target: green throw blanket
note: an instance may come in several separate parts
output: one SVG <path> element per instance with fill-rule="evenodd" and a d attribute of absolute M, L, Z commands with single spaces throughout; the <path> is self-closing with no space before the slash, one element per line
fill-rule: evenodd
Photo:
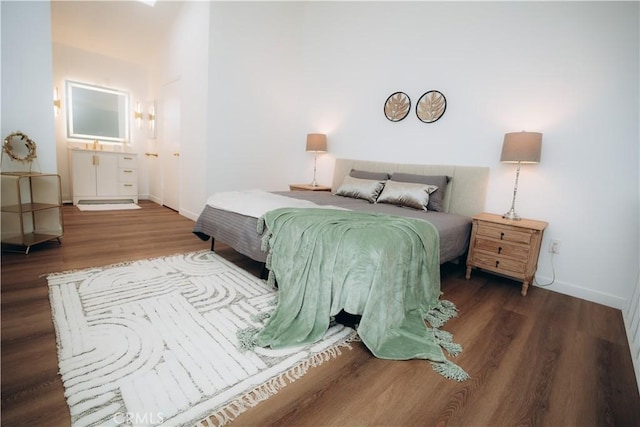
<path fill-rule="evenodd" d="M 332 317 L 342 310 L 362 316 L 357 331 L 362 341 L 376 357 L 395 360 L 424 359 L 432 361 L 435 369 L 446 377 L 458 380 L 466 380 L 467 374 L 443 355 L 442 347 L 454 356 L 461 351 L 460 346 L 451 342 L 451 335 L 437 329 L 447 319 L 456 315 L 455 305 L 447 301 L 440 301 L 439 236 L 434 226 L 426 221 L 380 214 L 321 208 L 283 208 L 267 212 L 259 222 L 259 232 L 264 230 L 263 249 L 269 250 L 267 266 L 270 270 L 270 280 L 278 283 L 278 304 L 262 330 L 254 331 L 251 341 L 255 346 L 279 348 L 311 343 L 320 340 L 328 328 Z M 430 329 L 425 323 L 425 318 L 432 325 Z"/>

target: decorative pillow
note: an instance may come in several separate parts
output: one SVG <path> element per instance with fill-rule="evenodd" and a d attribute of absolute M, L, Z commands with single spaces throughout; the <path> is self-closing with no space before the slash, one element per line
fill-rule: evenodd
<path fill-rule="evenodd" d="M 373 180 L 356 178 L 346 175 L 342 184 L 335 194 L 341 196 L 366 200 L 373 204 L 385 185 L 385 180 Z"/>
<path fill-rule="evenodd" d="M 388 180 L 390 176 L 387 172 L 377 172 L 367 171 L 352 169 L 349 175 L 354 178 L 362 179 L 377 180 Z"/>
<path fill-rule="evenodd" d="M 382 192 L 376 201 L 379 203 L 386 203 L 418 209 L 427 210 L 427 208 L 431 194 L 438 190 L 438 186 L 431 185 L 393 181 L 389 180 L 386 184 Z"/>
<path fill-rule="evenodd" d="M 430 195 L 427 210 L 434 211 L 440 212 L 444 211 L 444 199 L 448 182 L 451 180 L 451 177 L 443 175 L 435 175 L 431 176 L 396 172 L 392 175 L 391 180 L 401 182 L 426 184 L 429 185 L 434 185 L 439 188 Z"/>

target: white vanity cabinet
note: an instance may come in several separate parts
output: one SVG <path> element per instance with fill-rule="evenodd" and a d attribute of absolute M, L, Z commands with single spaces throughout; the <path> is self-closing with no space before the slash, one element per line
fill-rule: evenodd
<path fill-rule="evenodd" d="M 93 150 L 70 149 L 70 157 L 73 205 L 77 205 L 80 200 L 94 201 L 99 200 L 119 200 L 128 199 L 138 203 L 137 172 L 137 155 L 133 153 L 110 152 Z"/>

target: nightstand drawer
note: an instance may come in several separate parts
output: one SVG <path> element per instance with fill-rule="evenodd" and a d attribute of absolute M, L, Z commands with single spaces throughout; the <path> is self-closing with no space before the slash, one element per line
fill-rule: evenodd
<path fill-rule="evenodd" d="M 477 252 L 474 256 L 474 262 L 475 266 L 499 273 L 510 274 L 516 273 L 517 275 L 521 275 L 525 273 L 526 261 L 520 261 L 503 257 L 498 257 L 494 255 Z"/>
<path fill-rule="evenodd" d="M 528 245 L 531 241 L 531 233 L 524 231 L 515 230 L 509 227 L 489 225 L 489 224 L 482 222 L 478 222 L 477 235 L 483 236 L 505 241 L 523 243 Z"/>
<path fill-rule="evenodd" d="M 497 255 L 520 259 L 525 262 L 528 258 L 529 254 L 529 245 L 522 245 L 489 239 L 483 238 L 476 238 L 475 247 L 477 250 L 486 252 Z"/>

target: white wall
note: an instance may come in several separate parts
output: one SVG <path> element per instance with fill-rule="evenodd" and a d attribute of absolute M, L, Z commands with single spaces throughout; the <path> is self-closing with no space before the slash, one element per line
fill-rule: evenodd
<path fill-rule="evenodd" d="M 311 159 L 304 151 L 307 128 L 301 122 L 301 105 L 312 100 L 301 100 L 301 89 L 302 64 L 300 60 L 303 34 L 301 17 L 305 6 L 301 3 L 243 2 L 213 2 L 211 7 L 210 68 L 209 87 L 207 195 L 218 190 L 260 188 L 271 190 L 286 190 L 289 182 L 311 180 L 311 175 L 305 176 L 298 165 Z"/>
<path fill-rule="evenodd" d="M 20 131 L 28 135 L 37 145 L 36 152 L 37 158 L 33 163 L 33 170 L 49 173 L 57 173 L 54 127 L 50 8 L 49 2 L 23 2 L 1 1 L 0 5 L 1 25 L 1 60 L 2 64 L 1 89 L 1 133 L 3 139 L 12 132 Z M 3 154 L 2 163 L 2 171 L 28 170 L 28 164 L 10 161 L 9 157 Z"/>
<path fill-rule="evenodd" d="M 61 111 L 55 119 L 55 131 L 58 166 L 58 170 L 61 177 L 63 201 L 71 201 L 71 188 L 68 155 L 68 147 L 84 146 L 87 141 L 71 140 L 67 139 L 67 132 L 66 113 L 68 105 L 65 94 L 65 81 L 70 80 L 98 86 L 106 87 L 126 92 L 130 94 L 130 110 L 133 111 L 137 102 L 145 103 L 147 99 L 148 73 L 144 67 L 108 56 L 55 43 L 53 43 L 53 76 L 54 84 L 58 88 L 61 101 Z M 125 146 L 115 145 L 105 145 L 103 149 L 138 153 L 138 189 L 139 197 L 144 199 L 148 197 L 148 184 L 147 162 L 144 153 L 146 147 L 145 143 L 147 136 L 146 125 L 139 129 L 135 123 L 131 112 L 130 123 L 130 139 Z"/>
<path fill-rule="evenodd" d="M 206 197 L 206 152 L 210 144 L 207 138 L 208 115 L 209 7 L 209 2 L 184 2 L 177 15 L 171 28 L 167 31 L 165 39 L 157 41 L 165 46 L 150 66 L 150 93 L 152 99 L 158 99 L 162 86 L 177 80 L 180 80 L 181 96 L 181 132 L 182 138 L 180 142 L 180 214 L 193 219 L 197 218 L 204 205 L 203 201 Z M 158 139 L 148 142 L 150 152 L 158 152 L 163 142 L 160 134 Z M 158 161 L 154 179 L 161 180 L 161 172 Z"/>
<path fill-rule="evenodd" d="M 503 133 L 524 130 L 544 132 L 542 162 L 535 166 L 523 166 L 516 209 L 524 217 L 548 221 L 538 272 L 539 282 L 550 282 L 552 271 L 547 247 L 551 238 L 561 240 L 561 253 L 555 258 L 557 278 L 551 289 L 622 309 L 636 280 L 638 253 L 639 64 L 638 3 L 582 2 L 314 2 L 306 3 L 212 3 L 210 95 L 207 190 L 248 188 L 283 189 L 290 182 L 311 180 L 313 157 L 304 151 L 304 133 L 318 131 L 328 132 L 329 153 L 319 158 L 319 182 L 329 184 L 333 157 L 342 157 L 417 163 L 478 165 L 492 167 L 485 210 L 503 214 L 510 206 L 515 171 L 513 166 L 499 163 Z M 441 90 L 449 103 L 444 117 L 434 124 L 425 124 L 416 119 L 414 111 L 400 123 L 386 121 L 381 110 L 387 96 L 398 89 L 409 94 L 413 102 L 429 89 Z"/>

